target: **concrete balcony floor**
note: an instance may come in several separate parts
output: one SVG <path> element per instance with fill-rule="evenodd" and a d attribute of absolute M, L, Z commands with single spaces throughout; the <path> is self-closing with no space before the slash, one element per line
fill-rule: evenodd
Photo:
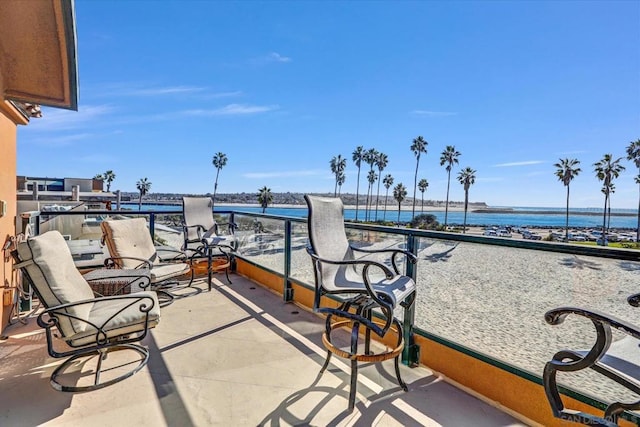
<path fill-rule="evenodd" d="M 392 360 L 374 365 L 361 363 L 355 411 L 346 413 L 349 385 L 349 364 L 334 356 L 325 375 L 317 376 L 326 356 L 321 340 L 324 323 L 320 317 L 295 305 L 282 302 L 281 297 L 240 276 L 232 275 L 232 285 L 227 285 L 223 276 L 216 276 L 213 292 L 208 292 L 202 280 L 195 285 L 205 291 L 180 299 L 161 310 L 161 322 L 143 342 L 151 352 L 149 364 L 130 378 L 102 389 L 85 393 L 65 393 L 56 391 L 49 385 L 49 376 L 60 360 L 47 356 L 45 335 L 32 317 L 26 325 L 18 323 L 7 328 L 8 339 L 0 343 L 0 426 L 76 426 L 81 425 L 122 426 L 210 426 L 302 425 L 389 426 L 403 425 L 448 426 L 515 426 L 523 423 L 449 384 L 424 367 L 410 368 L 402 365 L 402 373 L 410 392 L 404 393 L 396 383 Z M 117 362 L 121 351 L 106 358 L 110 363 Z"/>

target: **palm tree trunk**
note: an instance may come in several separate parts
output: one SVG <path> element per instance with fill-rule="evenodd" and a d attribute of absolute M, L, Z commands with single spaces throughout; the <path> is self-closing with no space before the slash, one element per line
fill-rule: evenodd
<path fill-rule="evenodd" d="M 220 168 L 217 168 L 216 177 L 214 185 L 214 191 L 212 201 L 212 210 L 213 210 L 215 202 L 216 192 L 217 194 L 218 179 Z"/>
<path fill-rule="evenodd" d="M 421 203 L 421 214 L 425 213 L 424 212 L 424 192 L 422 192 Z"/>
<path fill-rule="evenodd" d="M 360 171 L 361 169 L 359 165 L 358 168 L 357 182 L 356 199 L 356 205 L 355 220 L 357 223 L 358 219 L 358 215 L 359 197 L 359 189 Z"/>
<path fill-rule="evenodd" d="M 337 197 L 337 189 L 338 185 L 337 181 L 337 177 L 336 176 L 336 181 L 334 187 L 334 198 Z"/>
<path fill-rule="evenodd" d="M 418 156 L 416 164 L 416 168 L 414 178 L 413 196 L 412 209 L 412 220 L 415 216 L 415 204 L 416 200 L 415 200 L 417 184 L 417 179 L 419 163 L 419 158 Z"/>
<path fill-rule="evenodd" d="M 397 224 L 399 228 L 400 225 L 400 216 L 401 206 L 401 202 L 399 202 L 398 205 L 398 217 Z"/>
<path fill-rule="evenodd" d="M 448 210 L 449 199 L 450 183 L 450 174 L 451 170 L 449 168 L 448 173 L 448 180 L 446 197 L 445 214 L 445 219 L 444 223 L 445 229 L 445 231 L 447 226 Z"/>
<path fill-rule="evenodd" d="M 386 219 L 387 202 L 388 196 L 388 188 L 387 188 L 385 196 L 385 203 L 383 217 L 383 221 L 387 220 Z M 640 218 L 639 220 L 639 225 L 640 223 Z M 640 209 L 639 207 L 639 211 L 640 213 Z M 639 200 L 640 202 L 640 197 Z"/>
<path fill-rule="evenodd" d="M 605 246 L 606 236 L 606 231 L 607 207 L 608 195 L 605 191 L 605 200 L 603 214 L 603 219 L 602 234 L 601 239 L 602 237 L 602 245 Z"/>
<path fill-rule="evenodd" d="M 636 243 L 640 243 L 640 198 L 639 196 L 638 213 L 637 231 L 636 234 Z M 639 186 L 639 193 L 640 191 L 640 184 Z M 639 175 L 640 177 L 640 174 Z"/>
<path fill-rule="evenodd" d="M 569 196 L 570 194 L 569 185 L 567 185 L 567 189 L 566 206 L 566 217 L 565 236 L 565 241 L 568 242 L 568 236 L 569 216 Z"/>
<path fill-rule="evenodd" d="M 463 226 L 463 234 L 466 234 L 466 222 L 467 218 L 468 200 L 468 190 L 466 190 L 465 193 L 464 215 Z"/>
<path fill-rule="evenodd" d="M 375 221 L 377 221 L 378 211 L 379 194 L 380 186 L 380 173 L 378 177 L 378 182 L 376 200 L 376 204 L 375 217 Z"/>
<path fill-rule="evenodd" d="M 142 194 L 142 193 L 141 191 L 139 198 L 139 211 L 141 210 Z"/>

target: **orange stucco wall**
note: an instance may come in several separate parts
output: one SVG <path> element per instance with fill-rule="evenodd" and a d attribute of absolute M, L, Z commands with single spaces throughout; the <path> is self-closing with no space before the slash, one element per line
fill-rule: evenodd
<path fill-rule="evenodd" d="M 16 148 L 17 125 L 16 121 L 18 117 L 12 106 L 0 101 L 0 136 L 0 163 L 0 200 L 6 201 L 6 213 L 0 219 L 0 244 L 4 245 L 7 238 L 15 235 L 16 197 L 16 165 L 17 161 Z M 3 252 L 3 258 L 0 262 L 0 276 L 1 280 L 0 289 L 3 298 L 0 298 L 0 335 L 7 325 L 10 312 L 10 306 L 5 304 L 5 292 L 11 292 L 11 286 L 15 284 L 13 280 L 12 263 L 7 261 Z"/>

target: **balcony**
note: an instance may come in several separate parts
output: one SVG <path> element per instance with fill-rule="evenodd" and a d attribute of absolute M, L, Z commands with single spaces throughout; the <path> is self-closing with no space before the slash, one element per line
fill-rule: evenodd
<path fill-rule="evenodd" d="M 366 366 L 359 390 L 355 413 L 347 416 L 348 368 L 334 359 L 329 372 L 317 379 L 325 352 L 320 339 L 322 320 L 308 311 L 312 294 L 312 268 L 305 250 L 307 225 L 303 219 L 225 211 L 240 227 L 240 248 L 232 286 L 218 282 L 214 291 L 181 299 L 163 310 L 163 319 L 146 342 L 153 354 L 146 371 L 107 389 L 81 395 L 66 395 L 52 391 L 46 382 L 50 368 L 42 336 L 33 324 L 9 328 L 10 339 L 0 347 L 11 371 L 2 373 L 3 388 L 17 391 L 0 405 L 10 405 L 9 416 L 38 416 L 33 422 L 73 423 L 73 416 L 104 417 L 96 420 L 133 420 L 156 425 L 255 424 L 373 424 L 510 425 L 522 422 L 563 425 L 552 417 L 541 384 L 542 367 L 558 349 L 590 347 L 595 335 L 591 323 L 572 318 L 559 327 L 545 324 L 543 316 L 546 310 L 559 306 L 574 305 L 598 309 L 631 322 L 638 316 L 624 299 L 637 291 L 635 279 L 640 268 L 638 252 L 542 242 L 493 239 L 463 235 L 352 224 L 348 226 L 351 241 L 371 247 L 405 247 L 417 254 L 420 261 L 413 273 L 419 291 L 415 311 L 397 314 L 413 329 L 413 341 L 420 351 L 404 353 L 406 364 L 421 363 L 419 368 L 402 367 L 410 392 L 403 394 L 393 381 L 392 366 Z M 623 390 L 591 373 L 559 377 L 566 394 L 577 406 L 599 408 Z M 149 218 L 150 229 L 162 244 L 180 245 L 180 234 L 171 231 L 179 221 L 180 211 L 141 213 Z M 67 228 L 88 213 L 62 212 L 44 222 L 35 221 L 42 232 L 54 228 L 69 236 L 74 233 Z M 34 400 L 19 397 L 36 395 L 46 412 L 38 415 L 28 406 Z M 623 422 L 637 423 L 638 418 L 631 412 Z M 498 411 L 493 406 L 505 408 L 520 421 Z M 122 407 L 136 407 L 124 416 Z M 93 217 L 114 212 L 92 212 Z M 130 217 L 138 212 L 120 212 Z"/>
<path fill-rule="evenodd" d="M 178 300 L 162 310 L 162 321 L 143 342 L 151 351 L 149 364 L 139 373 L 110 387 L 88 393 L 74 394 L 57 392 L 48 385 L 48 377 L 58 360 L 47 357 L 45 336 L 32 319 L 27 325 L 18 324 L 8 329 L 9 339 L 0 346 L 2 363 L 0 381 L 3 397 L 0 403 L 0 424 L 8 426 L 27 425 L 150 425 L 154 426 L 225 425 L 245 426 L 268 425 L 484 425 L 489 426 L 520 425 L 515 419 L 445 382 L 441 377 L 425 368 L 403 368 L 403 374 L 409 385 L 409 393 L 404 393 L 394 381 L 393 362 L 386 362 L 381 366 L 366 366 L 361 371 L 356 408 L 352 414 L 346 414 L 349 379 L 349 364 L 334 359 L 327 372 L 317 377 L 326 355 L 320 339 L 324 326 L 320 318 L 243 277 L 232 274 L 233 285 L 227 285 L 223 275 L 216 279 L 214 290 Z M 206 283 L 200 280 L 199 287 L 206 291 Z"/>

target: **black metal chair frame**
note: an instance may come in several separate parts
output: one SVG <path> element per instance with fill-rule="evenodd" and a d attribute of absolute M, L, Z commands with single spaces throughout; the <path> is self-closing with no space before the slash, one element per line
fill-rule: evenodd
<path fill-rule="evenodd" d="M 379 362 L 393 358 L 395 371 L 398 383 L 404 392 L 408 390 L 406 383 L 402 380 L 399 364 L 404 345 L 404 336 L 402 324 L 393 316 L 394 302 L 387 300 L 386 295 L 375 291 L 368 276 L 370 267 L 379 268 L 385 275 L 387 280 L 401 274 L 397 264 L 397 257 L 402 256 L 415 265 L 417 258 L 412 252 L 395 249 L 369 250 L 349 245 L 352 251 L 368 254 L 387 253 L 391 255 L 392 270 L 380 262 L 365 259 L 345 260 L 334 260 L 321 258 L 314 250 L 311 229 L 309 229 L 310 244 L 306 248 L 312 260 L 315 280 L 314 312 L 326 314 L 325 329 L 323 336 L 323 343 L 327 349 L 327 356 L 320 371 L 321 375 L 328 367 L 332 354 L 351 360 L 350 390 L 348 404 L 348 411 L 353 412 L 357 385 L 358 362 Z M 321 268 L 323 263 L 336 265 L 355 266 L 362 266 L 362 282 L 365 288 L 359 291 L 331 291 L 324 289 Z M 377 354 L 371 354 L 371 332 L 382 338 L 392 329 L 398 335 L 395 348 Z M 351 327 L 350 348 L 348 352 L 336 347 L 331 340 L 332 331 L 341 327 Z M 322 297 L 328 295 L 338 295 L 346 293 L 356 295 L 341 302 L 337 308 L 320 306 Z M 416 295 L 415 290 L 404 301 L 400 301 L 399 305 L 406 309 L 414 303 Z M 358 353 L 358 346 L 361 326 L 365 328 L 364 352 Z M 381 322 L 373 318 L 373 309 L 380 309 L 385 320 Z M 344 320 L 333 321 L 334 316 Z M 312 215 L 311 207 L 308 215 Z M 311 220 L 307 224 L 311 227 Z"/>
<path fill-rule="evenodd" d="M 213 236 L 220 237 L 225 237 L 219 234 L 219 228 L 226 225 L 228 228 L 229 236 L 233 237 L 235 232 L 238 228 L 238 225 L 232 222 L 226 223 L 219 223 L 215 220 L 213 230 L 207 230 L 203 225 L 186 225 L 183 221 L 184 250 L 194 252 L 189 257 L 192 266 L 196 259 L 207 258 L 208 287 L 211 290 L 213 260 L 216 258 L 225 258 L 224 269 L 227 282 L 232 283 L 229 276 L 229 269 L 232 265 L 233 259 L 233 254 L 237 249 L 235 242 L 230 244 L 219 242 L 213 245 L 208 243 L 207 239 Z M 197 234 L 197 238 L 191 239 L 188 238 L 190 229 L 195 229 Z M 188 248 L 191 243 L 199 244 L 196 248 Z"/>
<path fill-rule="evenodd" d="M 609 404 L 606 408 L 602 417 L 565 408 L 557 383 L 557 372 L 574 372 L 589 368 L 601 374 L 640 396 L 640 379 L 630 380 L 622 376 L 615 370 L 602 363 L 602 359 L 607 353 L 612 343 L 612 327 L 640 341 L 640 329 L 634 325 L 624 321 L 597 311 L 574 307 L 561 307 L 548 311 L 545 315 L 546 322 L 552 325 L 560 325 L 569 314 L 581 316 L 592 321 L 597 333 L 596 341 L 589 351 L 582 351 L 562 350 L 556 353 L 550 361 L 546 363 L 543 374 L 543 382 L 546 394 L 555 417 L 565 420 L 593 426 L 603 426 L 610 427 L 617 426 L 620 415 L 627 410 L 640 410 L 640 400 L 631 403 L 615 402 Z M 635 307 L 640 307 L 640 294 L 636 294 L 627 298 L 628 303 Z"/>
<path fill-rule="evenodd" d="M 141 369 L 147 364 L 149 357 L 148 349 L 135 343 L 145 338 L 149 329 L 149 314 L 155 303 L 151 297 L 139 294 L 133 294 L 101 297 L 48 307 L 28 273 L 21 265 L 21 260 L 17 251 L 13 251 L 12 255 L 15 261 L 14 268 L 20 268 L 24 278 L 30 282 L 32 288 L 45 308 L 37 317 L 37 325 L 45 329 L 48 355 L 55 358 L 68 358 L 52 372 L 50 379 L 50 383 L 55 390 L 66 392 L 84 392 L 100 389 L 130 377 Z M 55 350 L 54 339 L 54 327 L 60 335 L 62 330 L 57 327 L 61 316 L 85 323 L 96 329 L 95 344 L 83 345 L 76 345 L 71 341 L 65 340 L 66 344 L 74 350 L 61 351 Z M 142 357 L 137 366 L 120 375 L 105 382 L 101 382 L 102 363 L 110 351 L 131 350 L 138 352 Z M 60 383 L 57 378 L 78 359 L 92 355 L 98 357 L 93 384 L 88 386 L 71 386 Z M 131 300 L 131 302 L 119 310 L 114 312 L 102 325 L 97 325 L 77 316 L 68 313 L 67 309 L 83 305 L 103 302 L 111 300 Z M 141 313 L 145 313 L 144 318 L 144 329 L 138 333 L 128 333 L 108 338 L 104 328 L 107 323 L 124 311 L 137 304 Z"/>

